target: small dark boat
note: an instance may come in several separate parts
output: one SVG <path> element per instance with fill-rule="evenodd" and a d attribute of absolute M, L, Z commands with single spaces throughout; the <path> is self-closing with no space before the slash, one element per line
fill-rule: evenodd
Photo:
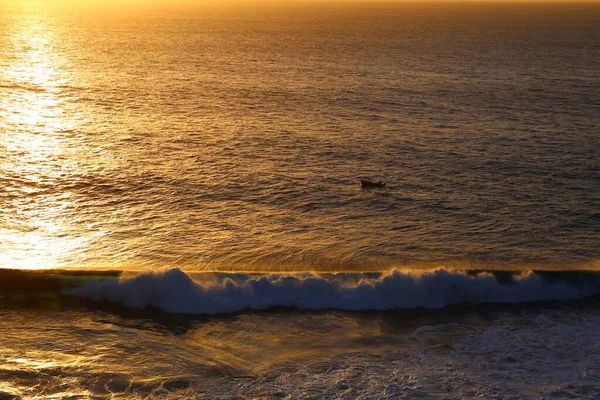
<path fill-rule="evenodd" d="M 374 182 L 366 180 L 360 180 L 361 184 L 361 186 L 363 189 L 374 188 L 384 188 L 386 187 L 386 183 L 381 182 L 383 181 L 375 182 Z"/>

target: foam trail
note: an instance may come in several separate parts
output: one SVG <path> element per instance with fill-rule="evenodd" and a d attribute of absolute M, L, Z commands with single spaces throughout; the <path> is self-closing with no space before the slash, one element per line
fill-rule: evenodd
<path fill-rule="evenodd" d="M 413 273 L 395 270 L 376 279 L 363 279 L 353 284 L 336 279 L 330 280 L 313 274 L 299 276 L 274 274 L 262 276 L 237 275 L 236 281 L 228 277 L 209 283 L 197 282 L 178 268 L 159 273 L 146 273 L 131 278 L 104 282 L 89 282 L 78 288 L 67 291 L 63 294 L 101 301 L 107 301 L 138 308 L 155 307 L 165 312 L 195 314 L 217 314 L 234 312 L 247 309 L 260 310 L 276 307 L 295 307 L 301 309 L 380 310 L 411 308 L 439 308 L 452 304 L 515 303 L 550 300 L 562 300 L 575 299 L 598 294 L 598 278 L 575 286 L 566 282 L 550 282 L 532 272 L 516 277 L 509 283 L 500 283 L 491 273 L 483 273 L 473 276 L 460 271 L 440 269 L 436 271 Z"/>

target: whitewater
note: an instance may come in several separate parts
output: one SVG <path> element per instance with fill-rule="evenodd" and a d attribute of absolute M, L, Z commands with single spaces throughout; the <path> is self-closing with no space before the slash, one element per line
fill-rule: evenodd
<path fill-rule="evenodd" d="M 0 293 L 0 329 L 3 334 L 0 371 L 0 393 L 7 398 L 46 398 L 50 397 L 206 399 L 239 397 L 368 399 L 373 398 L 479 398 L 483 397 L 524 398 L 595 398 L 600 389 L 599 341 L 600 306 L 598 292 L 600 274 L 593 271 L 462 271 L 441 269 L 419 272 L 394 270 L 386 273 L 300 274 L 189 273 L 172 269 L 160 272 L 135 274 L 118 271 L 63 271 L 31 272 L 2 270 Z"/>
<path fill-rule="evenodd" d="M 508 304 L 546 301 L 551 300 L 571 300 L 600 294 L 600 274 L 589 272 L 570 282 L 566 279 L 552 282 L 533 272 L 512 275 L 505 273 L 504 282 L 498 280 L 494 274 L 482 272 L 472 275 L 464 272 L 441 269 L 434 271 L 403 272 L 394 270 L 377 278 L 367 278 L 357 274 L 337 274 L 324 277 L 312 274 L 248 276 L 244 274 L 213 276 L 195 281 L 179 269 L 173 269 L 162 273 L 148 273 L 112 281 L 89 282 L 78 288 L 66 291 L 66 295 L 116 303 L 129 307 L 143 308 L 153 307 L 165 312 L 191 314 L 221 314 L 249 310 L 262 310 L 280 307 L 314 310 L 332 309 L 356 311 L 422 308 L 433 309 L 458 304 L 504 303 Z M 568 277 L 569 273 L 561 272 Z"/>

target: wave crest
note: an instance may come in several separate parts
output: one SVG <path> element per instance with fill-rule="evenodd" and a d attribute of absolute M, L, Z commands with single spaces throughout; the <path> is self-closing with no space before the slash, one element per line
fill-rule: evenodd
<path fill-rule="evenodd" d="M 357 311 L 414 308 L 440 308 L 454 304 L 515 303 L 554 300 L 570 300 L 598 294 L 599 282 L 597 278 L 577 282 L 550 280 L 532 271 L 511 278 L 506 282 L 498 280 L 494 274 L 484 272 L 474 275 L 465 272 L 441 269 L 424 272 L 406 272 L 395 270 L 376 278 L 347 279 L 342 273 L 330 278 L 312 274 L 292 275 L 273 274 L 260 276 L 238 274 L 218 277 L 212 280 L 195 280 L 178 268 L 160 272 L 145 273 L 129 278 L 122 278 L 116 281 L 91 281 L 78 288 L 66 291 L 66 295 L 116 303 L 135 308 L 155 307 L 165 312 L 191 314 L 218 314 L 235 312 L 248 309 L 261 310 L 277 307 L 292 307 L 302 309 L 333 309 Z"/>

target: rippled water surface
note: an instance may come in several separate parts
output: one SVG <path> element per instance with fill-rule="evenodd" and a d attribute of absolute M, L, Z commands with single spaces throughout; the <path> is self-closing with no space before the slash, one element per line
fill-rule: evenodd
<path fill-rule="evenodd" d="M 460 308 L 436 312 L 410 311 L 353 314 L 334 311 L 318 313 L 279 311 L 241 314 L 235 316 L 198 318 L 167 316 L 155 318 L 143 313 L 65 309 L 33 309 L 0 309 L 0 328 L 3 333 L 3 345 L 0 351 L 0 394 L 9 398 L 179 399 L 284 398 L 389 399 L 438 398 L 453 399 L 502 398 L 508 399 L 573 398 L 596 399 L 600 389 L 600 377 L 598 327 L 600 316 L 597 302 L 584 306 L 571 304 L 514 308 Z"/>
<path fill-rule="evenodd" d="M 289 8 L 158 10 L 86 13 L 53 8 L 46 3 L 13 2 L 2 7 L 0 25 L 0 267 L 91 267 L 268 270 L 388 269 L 389 265 L 463 263 L 491 266 L 506 265 L 580 266 L 595 262 L 598 256 L 600 220 L 599 134 L 600 130 L 600 14 L 595 6 L 392 6 L 378 7 L 306 6 Z M 385 190 L 361 191 L 359 179 L 383 180 L 389 185 Z"/>

